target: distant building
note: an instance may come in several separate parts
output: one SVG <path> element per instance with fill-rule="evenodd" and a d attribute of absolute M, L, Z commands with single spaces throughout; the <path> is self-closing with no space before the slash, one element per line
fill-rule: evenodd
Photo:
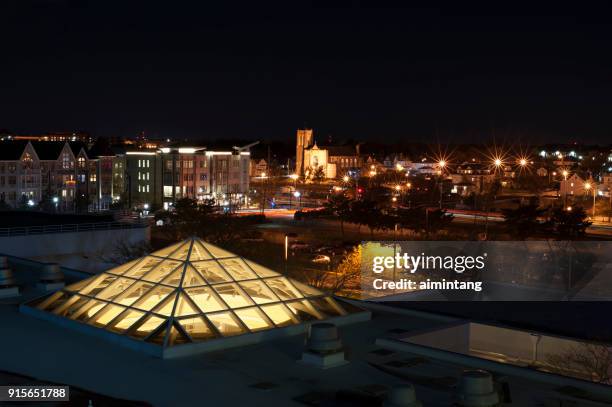
<path fill-rule="evenodd" d="M 58 211 L 81 211 L 107 209 L 112 199 L 111 166 L 109 157 L 104 158 L 96 152 L 90 158 L 86 144 L 79 142 L 35 141 L 17 140 L 0 142 L 0 200 L 11 207 L 32 206 L 44 203 L 51 205 Z"/>
<path fill-rule="evenodd" d="M 264 174 L 268 173 L 269 171 L 269 167 L 267 161 L 263 159 L 258 159 L 260 160 L 251 160 L 250 163 L 250 168 L 249 172 L 251 177 L 261 177 L 263 173 Z"/>
<path fill-rule="evenodd" d="M 450 176 L 453 186 L 453 191 L 461 195 L 468 195 L 471 193 L 480 193 L 484 192 L 486 186 L 494 181 L 495 175 L 489 166 L 476 162 L 465 162 L 456 167 Z"/>
<path fill-rule="evenodd" d="M 219 205 L 245 205 L 249 186 L 250 152 L 248 147 L 226 147 L 216 148 L 210 147 L 165 147 L 160 150 L 163 179 L 162 190 L 163 194 L 162 199 L 165 207 L 181 198 L 188 198 L 201 200 L 208 199 L 214 199 Z"/>
<path fill-rule="evenodd" d="M 304 175 L 306 167 L 304 157 L 305 150 L 309 148 L 314 145 L 313 133 L 313 129 L 297 129 L 296 146 L 296 173 L 301 176 Z"/>
<path fill-rule="evenodd" d="M 75 132 L 54 132 L 44 133 L 36 135 L 13 135 L 9 136 L 8 140 L 21 141 L 39 141 L 62 142 L 79 142 L 84 143 L 88 145 L 94 142 L 93 136 L 86 132 L 79 131 Z"/>
<path fill-rule="evenodd" d="M 586 181 L 582 178 L 576 174 L 573 174 L 566 179 L 560 182 L 560 194 L 563 196 L 579 196 L 585 194 L 585 185 Z"/>
<path fill-rule="evenodd" d="M 122 155 L 124 159 L 117 161 L 124 169 L 124 177 L 123 181 L 125 201 L 130 208 L 139 208 L 146 209 L 159 207 L 162 205 L 161 192 L 161 160 L 157 150 L 149 149 L 135 149 L 126 151 Z"/>
<path fill-rule="evenodd" d="M 297 131 L 296 144 L 296 172 L 298 175 L 310 177 L 318 170 L 322 170 L 325 178 L 335 178 L 347 173 L 352 170 L 357 170 L 361 168 L 363 163 L 359 153 L 359 146 L 344 145 L 342 146 L 336 145 L 318 146 L 314 138 L 312 129 L 300 129 Z"/>

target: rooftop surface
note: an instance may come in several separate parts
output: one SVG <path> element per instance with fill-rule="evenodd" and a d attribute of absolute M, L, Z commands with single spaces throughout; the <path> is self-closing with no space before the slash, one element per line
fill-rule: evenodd
<path fill-rule="evenodd" d="M 456 318 L 370 303 L 361 303 L 372 311 L 372 321 L 339 327 L 349 363 L 343 366 L 322 370 L 298 362 L 304 349 L 304 335 L 278 339 L 238 348 L 174 359 L 160 359 L 122 347 L 97 337 L 67 329 L 61 326 L 20 313 L 18 304 L 43 294 L 30 284 L 36 277 L 35 267 L 30 263 L 14 266 L 15 273 L 25 277 L 26 289 L 20 298 L 0 300 L 0 319 L 10 334 L 0 336 L 0 346 L 4 351 L 0 361 L 0 371 L 28 376 L 39 380 L 65 384 L 108 397 L 146 402 L 156 406 L 246 405 L 259 406 L 377 406 L 390 388 L 408 382 L 415 385 L 417 396 L 425 406 L 450 406 L 457 389 L 457 381 L 467 364 L 443 362 L 414 353 L 387 349 L 375 343 L 382 338 L 391 338 L 445 326 Z M 536 382 L 520 377 L 497 374 L 495 378 L 508 384 L 514 405 L 527 407 L 541 405 L 546 399 L 572 398 L 563 387 Z M 67 284 L 81 277 L 76 273 L 66 274 Z M 92 397 L 94 406 L 103 405 L 103 400 Z M 608 404 L 589 402 L 583 406 L 603 406 Z"/>

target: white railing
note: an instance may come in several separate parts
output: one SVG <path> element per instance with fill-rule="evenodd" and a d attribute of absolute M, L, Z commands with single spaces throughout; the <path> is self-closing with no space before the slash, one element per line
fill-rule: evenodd
<path fill-rule="evenodd" d="M 32 235 L 58 233 L 67 233 L 91 231 L 110 230 L 142 228 L 148 226 L 148 222 L 133 222 L 129 223 L 125 222 L 98 222 L 96 223 L 66 224 L 34 226 L 18 227 L 0 228 L 0 237 Z"/>

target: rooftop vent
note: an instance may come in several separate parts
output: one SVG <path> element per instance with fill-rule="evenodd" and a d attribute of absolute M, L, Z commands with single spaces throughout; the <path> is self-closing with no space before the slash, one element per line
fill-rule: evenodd
<path fill-rule="evenodd" d="M 416 399 L 416 393 L 413 385 L 409 384 L 393 387 L 387 395 L 383 404 L 383 407 L 423 407 L 422 403 Z"/>
<path fill-rule="evenodd" d="M 469 371 L 465 371 L 462 376 L 460 382 L 457 397 L 457 404 L 462 407 L 490 407 L 497 406 L 500 401 L 498 393 L 494 389 L 493 380 L 492 376 L 489 372 L 482 370 L 473 370 Z"/>
<path fill-rule="evenodd" d="M 7 298 L 14 297 L 19 295 L 19 289 L 17 285 L 16 279 L 14 277 L 13 273 L 8 264 L 8 259 L 4 256 L 0 256 L 0 298 Z"/>
<path fill-rule="evenodd" d="M 325 369 L 343 365 L 348 363 L 345 359 L 344 350 L 339 336 L 338 329 L 333 323 L 316 323 L 311 325 L 305 351 L 303 352 L 301 361 L 302 363 Z"/>
<path fill-rule="evenodd" d="M 64 280 L 64 276 L 60 269 L 59 265 L 56 263 L 47 263 L 43 265 L 41 274 L 39 280 L 38 287 L 46 291 L 52 291 L 64 288 L 65 285 Z"/>

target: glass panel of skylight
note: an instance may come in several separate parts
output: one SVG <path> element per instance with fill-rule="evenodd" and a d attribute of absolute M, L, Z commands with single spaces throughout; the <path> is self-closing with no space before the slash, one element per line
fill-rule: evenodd
<path fill-rule="evenodd" d="M 219 311 L 227 307 L 223 304 L 218 295 L 211 287 L 205 286 L 206 287 L 189 288 L 185 288 L 185 292 L 194 303 L 204 312 L 212 312 Z"/>
<path fill-rule="evenodd" d="M 216 335 L 206 321 L 201 317 L 188 317 L 177 320 L 183 328 L 190 336 L 194 340 L 201 340 L 210 339 L 216 337 Z"/>
<path fill-rule="evenodd" d="M 142 281 L 138 281 L 133 284 L 125 291 L 116 297 L 113 301 L 127 306 L 131 305 L 140 298 L 154 286 L 153 284 L 148 282 Z"/>
<path fill-rule="evenodd" d="M 195 262 L 191 263 L 200 274 L 205 278 L 208 283 L 213 284 L 224 282 L 229 282 L 233 280 L 230 277 L 220 266 L 215 260 L 211 260 L 207 261 L 203 261 Z"/>
<path fill-rule="evenodd" d="M 164 279 L 170 273 L 178 267 L 184 267 L 184 263 L 177 260 L 165 259 L 156 267 L 146 274 L 142 276 L 142 279 L 153 282 L 158 282 Z"/>
<path fill-rule="evenodd" d="M 118 315 L 125 310 L 125 307 L 120 306 L 113 304 L 108 304 L 94 315 L 92 317 L 89 321 L 89 324 L 100 326 L 105 326 L 114 319 Z"/>
<path fill-rule="evenodd" d="M 194 241 L 191 254 L 189 259 L 190 261 L 194 261 L 207 260 L 212 259 L 211 255 L 207 252 L 203 245 L 198 241 Z"/>
<path fill-rule="evenodd" d="M 274 326 L 260 309 L 255 307 L 248 308 L 234 311 L 236 314 L 249 329 L 254 332 L 259 330 L 273 328 Z"/>
<path fill-rule="evenodd" d="M 280 327 L 294 324 L 298 322 L 290 311 L 282 304 L 271 304 L 269 305 L 265 305 L 261 307 L 262 309 L 274 323 L 275 325 Z"/>
<path fill-rule="evenodd" d="M 178 299 L 174 313 L 174 316 L 177 317 L 192 315 L 201 313 L 186 297 L 184 293 L 180 293 Z"/>
<path fill-rule="evenodd" d="M 133 328 L 130 331 L 129 335 L 138 338 L 144 338 L 160 326 L 161 323 L 166 323 L 167 320 L 154 315 L 150 315 L 146 317 Z"/>
<path fill-rule="evenodd" d="M 122 333 L 129 329 L 133 325 L 141 318 L 145 315 L 142 311 L 131 309 L 126 309 L 112 324 L 113 325 L 107 328 L 115 332 Z"/>
<path fill-rule="evenodd" d="M 209 320 L 217 329 L 223 336 L 233 336 L 248 332 L 242 326 L 238 319 L 232 312 L 229 311 L 219 312 L 220 313 L 207 314 L 206 316 Z"/>
<path fill-rule="evenodd" d="M 286 302 L 285 304 L 297 318 L 298 320 L 303 321 L 320 320 L 324 317 L 310 304 L 308 300 L 299 300 L 297 301 Z"/>
<path fill-rule="evenodd" d="M 223 268 L 227 271 L 232 278 L 237 281 L 242 280 L 254 279 L 258 276 L 246 265 L 242 259 L 238 258 L 232 258 L 228 259 L 219 260 L 219 262 Z"/>
<path fill-rule="evenodd" d="M 132 268 L 126 271 L 123 275 L 134 278 L 140 278 L 162 262 L 164 260 L 158 258 L 149 256 L 143 259 L 136 265 Z"/>
<path fill-rule="evenodd" d="M 242 291 L 236 283 L 228 283 L 226 284 L 219 284 L 212 286 L 226 304 L 231 308 L 238 308 L 254 304 Z"/>
<path fill-rule="evenodd" d="M 247 295 L 251 297 L 257 304 L 262 304 L 279 301 L 278 297 L 272 292 L 273 291 L 260 280 L 253 280 L 251 281 L 244 281 L 239 283 Z"/>
<path fill-rule="evenodd" d="M 263 278 L 267 277 L 271 277 L 280 276 L 280 274 L 270 269 L 260 265 L 248 260 L 245 260 L 248 266 L 252 268 L 258 276 Z"/>
<path fill-rule="evenodd" d="M 217 258 L 236 257 L 236 255 L 218 247 L 208 243 L 203 243 L 204 247 L 211 253 L 211 255 Z"/>
<path fill-rule="evenodd" d="M 158 285 L 148 292 L 131 306 L 147 311 L 151 310 L 163 301 L 169 294 L 176 289 L 168 287 L 162 285 Z"/>
<path fill-rule="evenodd" d="M 274 278 L 270 278 L 263 280 L 274 292 L 281 300 L 289 300 L 293 299 L 302 298 L 302 294 L 294 288 L 288 280 L 284 277 L 278 277 Z"/>
<path fill-rule="evenodd" d="M 155 308 L 152 310 L 156 313 L 161 314 L 167 316 L 171 316 L 176 298 L 176 294 L 171 294 L 173 295 L 170 295 Z"/>
<path fill-rule="evenodd" d="M 107 300 L 112 300 L 121 294 L 137 281 L 123 277 L 119 277 L 106 288 L 100 291 L 95 298 Z"/>

